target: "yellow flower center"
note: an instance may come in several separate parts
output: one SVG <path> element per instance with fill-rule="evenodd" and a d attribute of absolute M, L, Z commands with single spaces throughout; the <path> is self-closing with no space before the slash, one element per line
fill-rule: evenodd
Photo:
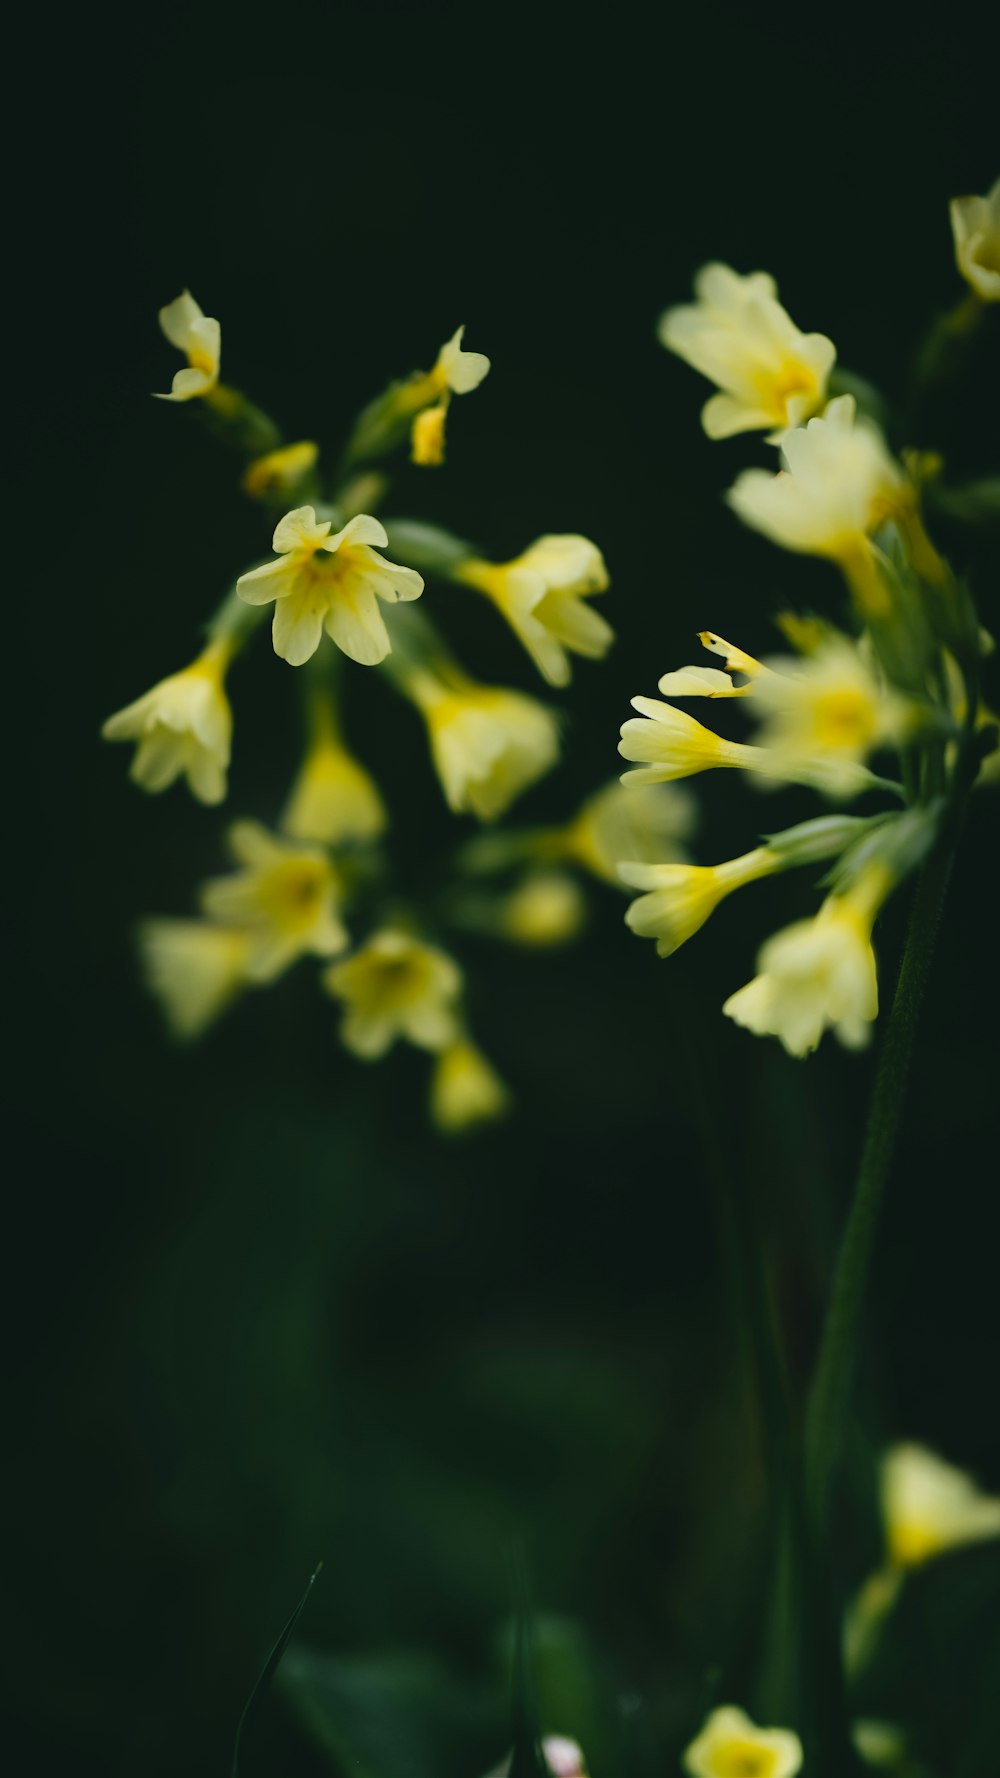
<path fill-rule="evenodd" d="M 329 882 L 328 867 L 321 861 L 297 860 L 279 866 L 265 878 L 261 885 L 260 898 L 262 907 L 277 923 L 294 929 L 310 926 L 317 916 L 324 892 Z"/>
<path fill-rule="evenodd" d="M 816 377 L 806 366 L 790 359 L 776 374 L 770 374 L 760 380 L 766 406 L 770 407 L 779 419 L 786 418 L 788 401 L 795 395 L 815 395 L 818 387 Z"/>
<path fill-rule="evenodd" d="M 819 747 L 835 750 L 865 750 L 874 740 L 877 730 L 876 713 L 872 701 L 861 692 L 853 689 L 843 689 L 825 694 L 818 699 L 814 709 L 815 740 Z"/>
<path fill-rule="evenodd" d="M 890 1537 L 890 1555 L 894 1564 L 899 1567 L 916 1566 L 935 1554 L 940 1547 L 940 1539 L 932 1527 L 918 1521 L 904 1522 L 891 1526 Z"/>
<path fill-rule="evenodd" d="M 214 358 L 201 347 L 189 348 L 187 355 L 189 366 L 211 377 L 215 375 L 216 367 Z"/>

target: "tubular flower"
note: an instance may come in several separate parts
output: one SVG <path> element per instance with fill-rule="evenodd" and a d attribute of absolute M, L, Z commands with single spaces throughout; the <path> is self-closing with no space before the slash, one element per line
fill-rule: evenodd
<path fill-rule="evenodd" d="M 458 1026 L 455 1007 L 463 983 L 458 967 L 447 954 L 394 928 L 381 929 L 350 958 L 324 972 L 323 984 L 327 991 L 347 1004 L 340 1035 L 345 1046 L 364 1059 L 378 1059 L 400 1038 L 434 1052 L 458 1040 Z"/>
<path fill-rule="evenodd" d="M 657 938 L 657 952 L 662 958 L 671 955 L 703 926 L 723 898 L 739 888 L 780 868 L 778 857 L 765 846 L 713 867 L 677 863 L 656 864 L 624 862 L 618 868 L 623 883 L 648 891 L 631 904 L 625 915 L 626 923 L 639 936 Z"/>
<path fill-rule="evenodd" d="M 212 880 L 201 887 L 202 910 L 213 919 L 245 929 L 249 939 L 246 969 L 247 978 L 256 982 L 271 982 L 305 953 L 328 957 L 345 948 L 349 937 L 337 914 L 338 880 L 329 859 L 318 849 L 278 840 L 253 821 L 236 822 L 227 835 L 230 852 L 242 869 L 230 876 Z"/>
<path fill-rule="evenodd" d="M 846 761 L 834 761 L 831 780 L 831 761 L 821 753 L 794 757 L 789 749 L 774 753 L 766 747 L 725 740 L 674 706 L 655 699 L 635 696 L 630 702 L 642 714 L 623 723 L 618 751 L 628 760 L 643 762 L 622 776 L 622 783 L 638 785 L 672 781 L 714 768 L 739 768 L 747 770 L 759 778 L 806 785 L 827 793 L 853 795 L 871 787 L 874 781 L 866 767 Z"/>
<path fill-rule="evenodd" d="M 247 932 L 201 921 L 163 918 L 148 920 L 141 925 L 138 936 L 140 953 L 148 986 L 160 1003 L 170 1031 L 179 1039 L 195 1039 L 221 1014 L 247 982 L 247 965 L 251 942 Z"/>
<path fill-rule="evenodd" d="M 433 1069 L 430 1091 L 430 1108 L 433 1121 L 439 1129 L 447 1133 L 459 1133 L 484 1123 L 492 1122 L 503 1116 L 510 1106 L 510 1096 L 499 1076 L 482 1052 L 467 1037 L 459 1037 L 438 1052 Z"/>
<path fill-rule="evenodd" d="M 886 1454 L 881 1467 L 881 1492 L 889 1559 L 894 1568 L 912 1568 L 950 1549 L 969 1543 L 1000 1535 L 1000 1498 L 984 1495 L 969 1476 L 924 1447 L 912 1443 L 895 1446 Z"/>
<path fill-rule="evenodd" d="M 423 579 L 416 571 L 385 560 L 373 546 L 384 547 L 388 538 L 379 520 L 361 513 L 331 536 L 331 521 L 318 521 L 313 507 L 307 505 L 291 511 L 277 524 L 272 541 L 279 558 L 241 576 L 236 585 L 240 597 L 251 606 L 276 602 L 272 633 L 275 652 L 293 666 L 301 665 L 316 652 L 324 629 L 342 651 L 360 664 L 375 665 L 388 655 L 392 646 L 377 601 L 415 600 L 423 590 Z"/>
<path fill-rule="evenodd" d="M 778 1036 L 788 1053 L 799 1058 L 814 1050 L 829 1025 L 845 1047 L 864 1048 L 878 1010 L 876 963 L 870 939 L 873 922 L 894 881 L 882 865 L 872 862 L 846 891 L 829 896 L 814 919 L 795 923 L 769 939 L 758 956 L 759 975 L 724 1002 L 723 1013 L 755 1034 Z"/>
<path fill-rule="evenodd" d="M 480 685 L 451 668 L 446 679 L 423 667 L 407 675 L 406 690 L 426 720 L 434 763 L 450 808 L 455 812 L 471 812 L 484 821 L 492 820 L 554 764 L 558 753 L 558 727 L 553 713 L 530 697 L 512 690 Z"/>
<path fill-rule="evenodd" d="M 424 405 L 414 419 L 411 430 L 412 459 L 416 464 L 435 467 L 444 461 L 444 444 L 447 409 L 453 394 L 464 394 L 472 391 L 484 380 L 491 367 L 489 358 L 483 353 L 464 351 L 461 343 L 466 329 L 463 324 L 440 349 L 434 368 L 414 385 L 415 394 L 430 397 L 431 405 Z"/>
<path fill-rule="evenodd" d="M 666 696 L 725 698 L 746 696 L 751 693 L 757 680 L 768 675 L 769 669 L 761 662 L 729 643 L 712 631 L 698 632 L 703 646 L 710 652 L 723 656 L 725 660 L 725 671 L 696 665 L 688 666 L 663 675 L 658 682 L 658 689 Z M 731 676 L 734 672 L 742 675 L 747 683 L 736 685 Z"/>
<path fill-rule="evenodd" d="M 829 793 L 850 795 L 857 790 L 857 767 L 875 749 L 887 742 L 901 740 L 915 717 L 914 708 L 885 688 L 859 648 L 846 637 L 832 637 L 805 659 L 789 658 L 771 661 L 769 671 L 756 682 L 754 712 L 762 723 L 757 739 L 777 763 L 785 759 L 792 770 L 804 757 L 820 761 Z"/>
<path fill-rule="evenodd" d="M 456 567 L 455 578 L 485 593 L 502 613 L 527 650 L 544 678 L 554 686 L 566 686 L 572 676 L 568 650 L 593 659 L 603 658 L 615 636 L 607 622 L 582 601 L 606 590 L 610 582 L 601 552 L 586 537 L 571 535 L 543 535 L 518 557 L 503 565 L 470 558 Z"/>
<path fill-rule="evenodd" d="M 573 822 L 561 832 L 561 851 L 600 879 L 618 886 L 620 860 L 641 855 L 654 862 L 664 862 L 684 856 L 682 843 L 690 834 L 695 820 L 695 805 L 687 792 L 663 784 L 647 785 L 614 781 L 588 799 Z"/>
<path fill-rule="evenodd" d="M 1000 302 L 1000 177 L 987 195 L 959 197 L 951 201 L 950 214 L 958 271 L 983 302 Z"/>
<path fill-rule="evenodd" d="M 217 319 L 206 317 L 189 291 L 184 291 L 179 297 L 159 311 L 159 326 L 169 342 L 185 354 L 188 366 L 175 373 L 170 393 L 160 394 L 156 398 L 174 401 L 183 401 L 206 395 L 218 384 L 221 349 L 221 327 Z"/>
<path fill-rule="evenodd" d="M 727 266 L 715 263 L 704 266 L 695 279 L 696 304 L 669 308 L 660 319 L 660 342 L 717 385 L 720 392 L 709 399 L 702 412 L 702 425 L 710 438 L 722 438 L 750 430 L 794 428 L 823 405 L 828 378 L 837 355 L 833 343 L 820 333 L 802 335 L 778 301 L 775 281 L 764 272 L 741 276 Z"/>
<path fill-rule="evenodd" d="M 385 830 L 387 820 L 385 808 L 375 782 L 361 764 L 348 751 L 331 726 L 315 735 L 294 783 L 281 822 L 282 829 L 293 838 L 329 845 L 374 840 Z"/>
<path fill-rule="evenodd" d="M 799 1736 L 790 1730 L 779 1728 L 759 1729 L 742 1710 L 733 1706 L 723 1706 L 712 1712 L 698 1736 L 686 1749 L 683 1756 L 685 1768 L 692 1778 L 793 1778 L 802 1768 L 803 1750 Z"/>
<path fill-rule="evenodd" d="M 319 446 L 313 441 L 305 440 L 278 448 L 257 458 L 249 464 L 242 477 L 242 487 L 254 498 L 266 498 L 275 493 L 289 494 L 314 468 L 319 456 Z"/>
<path fill-rule="evenodd" d="M 880 431 L 871 421 L 856 418 L 855 398 L 845 394 L 830 403 L 823 415 L 810 420 L 804 428 L 789 432 L 782 442 L 783 470 L 774 476 L 760 469 L 744 470 L 728 493 L 729 504 L 745 523 L 788 550 L 830 558 L 838 562 L 855 583 L 864 580 L 870 557 L 869 535 L 911 503 L 912 493 L 904 473 L 890 456 Z"/>
<path fill-rule="evenodd" d="M 221 638 L 214 641 L 187 668 L 160 681 L 150 691 L 106 720 L 100 733 L 109 741 L 134 741 L 138 743 L 130 772 L 133 780 L 149 793 L 163 792 L 179 775 L 185 775 L 191 793 L 203 804 L 217 804 L 225 798 L 232 737 L 232 713 L 224 687 L 225 674 L 233 654 L 232 644 Z"/>

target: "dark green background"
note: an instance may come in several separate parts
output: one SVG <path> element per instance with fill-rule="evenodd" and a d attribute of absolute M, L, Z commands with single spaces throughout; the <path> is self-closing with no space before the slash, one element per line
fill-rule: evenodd
<path fill-rule="evenodd" d="M 615 584 L 603 607 L 621 638 L 607 663 L 576 671 L 563 766 L 515 813 L 557 819 L 617 770 L 617 725 L 705 626 L 766 650 L 777 605 L 839 609 L 836 576 L 741 532 L 719 497 L 760 443 L 708 444 L 697 422 L 705 387 L 655 343 L 654 320 L 708 257 L 772 271 L 796 321 L 834 336 L 842 361 L 900 397 L 922 328 L 957 298 L 946 202 L 997 174 L 986 61 L 960 8 L 927 31 L 875 17 L 725 8 L 674 20 L 641 12 L 369 5 L 208 19 L 89 16 L 19 66 L 28 130 L 13 189 L 26 226 L 13 364 L 28 383 L 28 499 L 14 518 L 29 564 L 8 599 L 32 607 L 31 646 L 8 666 L 10 702 L 26 693 L 13 768 L 38 828 L 7 926 L 30 990 L 13 1030 L 25 1077 L 17 1092 L 10 1237 L 12 1718 L 31 1772 L 222 1773 L 252 1676 L 318 1557 L 326 1563 L 301 1639 L 351 1658 L 407 1647 L 453 1661 L 471 1693 L 490 1684 L 492 1644 L 509 1607 L 508 1541 L 523 1537 L 540 1609 L 582 1624 L 606 1686 L 675 1747 L 692 1732 L 718 1666 L 752 1645 L 764 1492 L 754 1396 L 736 1355 L 741 1306 L 726 1260 L 726 1193 L 756 1206 L 795 1388 L 811 1364 L 832 1240 L 850 1184 L 873 1061 L 824 1048 L 804 1066 L 732 1029 L 717 1012 L 768 932 L 810 905 L 801 881 L 749 892 L 669 965 L 626 932 L 615 892 L 595 891 L 592 928 L 575 951 L 533 959 L 467 944 L 474 1025 L 520 1102 L 512 1123 L 460 1147 L 434 1141 L 424 1125 L 424 1060 L 408 1052 L 370 1070 L 345 1056 L 310 967 L 246 1004 L 193 1052 L 170 1049 L 136 980 L 130 933 L 137 915 L 188 910 L 194 883 L 219 868 L 222 819 L 175 792 L 147 802 L 126 781 L 126 754 L 97 742 L 102 717 L 189 657 L 206 611 L 265 540 L 260 519 L 189 412 L 149 401 L 176 368 L 154 317 L 185 283 L 224 325 L 224 372 L 300 435 L 337 445 L 355 410 L 388 377 L 424 363 L 460 320 L 494 367 L 481 391 L 453 409 L 449 466 L 436 477 L 404 468 L 391 509 L 441 518 L 503 559 L 542 531 L 583 530 L 603 547 Z M 862 1408 L 873 1437 L 918 1436 L 1000 1488 L 996 1417 L 996 804 L 984 799 L 971 816 L 937 961 L 878 1261 Z M 349 676 L 348 730 L 389 796 L 402 882 L 431 881 L 455 835 L 406 713 L 359 669 Z M 238 733 L 229 812 L 274 819 L 296 761 L 292 675 L 262 647 L 233 677 Z M 948 1665 L 917 1599 L 908 1702 L 940 1764 L 974 1710 L 983 1639 Z M 996 437 L 995 325 L 978 368 L 910 442 L 943 447 L 956 477 L 986 469 Z M 701 781 L 701 858 L 723 857 L 815 806 L 796 792 L 760 803 L 742 782 Z M 431 587 L 429 602 L 481 676 L 531 687 L 529 664 L 488 612 Z M 281 1702 L 267 1701 L 247 1742 L 246 1773 L 322 1772 Z M 966 533 L 947 538 L 997 628 L 996 551 Z M 890 908 L 878 944 L 887 999 L 906 909 Z M 470 1778 L 502 1751 L 494 1719 L 469 1734 Z M 874 1556 L 870 1529 L 843 1537 L 845 1583 Z M 989 1622 L 988 1558 L 958 1560 Z"/>

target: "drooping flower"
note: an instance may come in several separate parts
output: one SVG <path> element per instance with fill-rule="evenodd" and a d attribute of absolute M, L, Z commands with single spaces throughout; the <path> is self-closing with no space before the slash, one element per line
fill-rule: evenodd
<path fill-rule="evenodd" d="M 695 822 L 696 806 L 688 792 L 665 784 L 638 784 L 615 781 L 591 796 L 560 836 L 560 850 L 599 878 L 617 886 L 620 882 L 617 868 L 623 859 L 640 858 L 658 864 L 684 858 L 683 841 L 689 837 Z"/>
<path fill-rule="evenodd" d="M 686 1749 L 683 1758 L 686 1771 L 694 1778 L 793 1778 L 802 1769 L 803 1747 L 797 1734 L 785 1728 L 758 1728 L 741 1708 L 724 1706 L 712 1712 L 698 1736 Z"/>
<path fill-rule="evenodd" d="M 449 807 L 455 812 L 471 812 L 484 821 L 492 820 L 554 764 L 558 753 L 558 729 L 555 714 L 529 696 L 508 689 L 478 684 L 451 667 L 438 673 L 422 667 L 407 675 L 405 689 L 426 720 L 433 758 Z"/>
<path fill-rule="evenodd" d="M 762 846 L 742 856 L 711 867 L 679 863 L 643 863 L 627 861 L 619 864 L 619 875 L 626 885 L 648 891 L 630 904 L 625 916 L 628 927 L 640 936 L 656 938 L 658 955 L 670 956 L 701 928 L 722 900 L 733 891 L 780 868 L 777 856 Z"/>
<path fill-rule="evenodd" d="M 703 429 L 713 439 L 757 429 L 781 430 L 798 425 L 823 405 L 827 382 L 837 354 L 833 343 L 820 333 L 802 335 L 778 301 L 775 283 L 766 273 L 741 276 L 725 265 L 715 263 L 704 266 L 695 279 L 696 304 L 668 308 L 658 325 L 661 342 L 720 388 L 720 392 L 709 399 L 702 412 Z"/>
<path fill-rule="evenodd" d="M 319 447 L 314 441 L 304 440 L 277 448 L 253 460 L 244 472 L 242 482 L 244 490 L 254 498 L 265 498 L 275 494 L 289 495 L 315 466 L 319 455 Z"/>
<path fill-rule="evenodd" d="M 966 196 L 953 199 L 950 205 L 950 218 L 954 238 L 956 261 L 960 273 L 983 302 L 1000 302 L 1000 177 L 989 191 L 985 196 Z"/>
<path fill-rule="evenodd" d="M 440 1049 L 435 1059 L 430 1086 L 430 1107 L 432 1119 L 439 1129 L 447 1133 L 460 1133 L 484 1123 L 492 1122 L 503 1116 L 510 1106 L 510 1096 L 500 1077 L 484 1055 L 467 1037 L 462 1036 Z"/>
<path fill-rule="evenodd" d="M 387 817 L 384 805 L 374 780 L 343 743 L 331 719 L 320 726 L 314 734 L 290 794 L 280 823 L 285 832 L 295 838 L 334 846 L 348 841 L 374 841 L 385 829 Z"/>
<path fill-rule="evenodd" d="M 171 1033 L 181 1039 L 195 1039 L 222 1013 L 246 983 L 251 940 L 245 931 L 197 920 L 159 918 L 145 921 L 138 931 L 139 947 L 147 983 L 160 1003 Z"/>
<path fill-rule="evenodd" d="M 456 1005 L 463 982 L 457 965 L 446 953 L 394 928 L 381 929 L 352 956 L 323 973 L 323 985 L 330 994 L 346 1003 L 340 1034 L 345 1046 L 363 1059 L 378 1059 L 401 1037 L 424 1049 L 438 1051 L 459 1038 Z"/>
<path fill-rule="evenodd" d="M 273 981 L 301 956 L 308 954 L 328 957 L 345 948 L 350 940 L 337 912 L 339 882 L 330 861 L 320 849 L 276 838 L 256 822 L 242 821 L 233 825 L 227 837 L 229 848 L 241 870 L 203 885 L 201 895 L 202 910 L 212 918 L 246 931 L 249 942 L 245 974 L 255 982 Z"/>
<path fill-rule="evenodd" d="M 777 1036 L 791 1056 L 801 1057 L 815 1049 L 828 1026 L 846 1047 L 861 1048 L 868 1042 L 878 1007 L 876 962 L 870 939 L 874 920 L 894 881 L 882 865 L 872 862 L 843 893 L 830 894 L 815 918 L 795 923 L 767 940 L 758 957 L 758 976 L 724 1002 L 723 1013 L 755 1034 Z"/>
<path fill-rule="evenodd" d="M 466 351 L 461 347 L 465 329 L 463 324 L 440 349 L 435 365 L 426 377 L 415 379 L 411 385 L 402 385 L 402 394 L 421 404 L 411 427 L 411 452 L 414 463 L 426 466 L 437 466 L 445 460 L 445 430 L 447 411 L 452 395 L 470 393 L 484 380 L 491 367 L 489 358 L 482 353 Z"/>
<path fill-rule="evenodd" d="M 603 657 L 615 636 L 607 621 L 582 601 L 606 590 L 609 581 L 603 557 L 593 542 L 580 535 L 544 535 L 514 560 L 500 565 L 471 557 L 457 566 L 455 578 L 485 593 L 502 613 L 532 657 L 543 677 L 552 685 L 565 686 L 571 679 L 570 651 L 595 660 Z"/>
<path fill-rule="evenodd" d="M 231 642 L 218 637 L 187 668 L 160 681 L 150 691 L 106 720 L 100 733 L 109 741 L 135 741 L 137 745 L 130 776 L 148 793 L 163 792 L 180 774 L 185 776 L 192 794 L 204 804 L 217 804 L 225 798 L 232 732 L 232 713 L 223 682 L 233 651 Z"/>
<path fill-rule="evenodd" d="M 185 354 L 188 365 L 174 374 L 171 392 L 157 395 L 160 400 L 184 401 L 207 394 L 218 384 L 221 349 L 221 330 L 219 321 L 205 315 L 189 291 L 184 291 L 179 297 L 159 311 L 160 327 L 169 342 Z"/>
<path fill-rule="evenodd" d="M 360 664 L 376 664 L 389 655 L 391 644 L 377 601 L 415 600 L 423 591 L 423 579 L 416 571 L 391 562 L 376 552 L 388 542 L 382 523 L 370 515 L 359 514 L 331 536 L 331 521 L 318 521 L 314 507 L 308 505 L 293 510 L 278 522 L 272 541 L 279 558 L 245 574 L 237 582 L 238 595 L 251 606 L 276 602 L 272 633 L 275 652 L 292 665 L 301 665 L 316 652 L 324 629 L 342 651 Z"/>
<path fill-rule="evenodd" d="M 975 1541 L 1000 1536 L 1000 1497 L 984 1495 L 972 1478 L 931 1451 L 913 1442 L 892 1447 L 886 1454 L 881 1464 L 881 1495 L 890 1564 L 897 1568 L 913 1568 L 948 1550 Z"/>

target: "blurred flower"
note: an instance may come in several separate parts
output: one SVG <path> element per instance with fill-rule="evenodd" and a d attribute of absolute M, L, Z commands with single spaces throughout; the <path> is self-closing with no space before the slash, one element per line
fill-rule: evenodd
<path fill-rule="evenodd" d="M 252 461 L 243 474 L 242 485 L 245 491 L 253 497 L 259 498 L 276 493 L 289 494 L 314 467 L 319 456 L 319 447 L 314 441 L 300 441 L 269 452 Z"/>
<path fill-rule="evenodd" d="M 986 196 L 967 196 L 953 199 L 949 207 L 958 271 L 983 302 L 1000 302 L 1000 178 Z"/>
<path fill-rule="evenodd" d="M 857 788 L 856 766 L 873 750 L 887 741 L 900 741 L 917 716 L 914 708 L 884 686 L 860 649 L 846 636 L 833 636 L 802 661 L 791 657 L 771 660 L 768 671 L 755 681 L 754 713 L 763 722 L 756 742 L 767 749 L 777 765 L 785 758 L 791 771 L 803 757 L 823 760 L 826 780 L 830 793 L 849 795 Z"/>
<path fill-rule="evenodd" d="M 695 280 L 696 304 L 669 308 L 658 323 L 661 342 L 715 384 L 722 392 L 710 398 L 702 412 L 703 429 L 713 439 L 751 430 L 795 427 L 824 404 L 826 385 L 837 354 L 831 340 L 820 334 L 802 335 L 778 301 L 775 281 L 763 272 L 742 276 L 723 264 L 713 263 L 702 268 Z"/>
<path fill-rule="evenodd" d="M 185 354 L 188 366 L 175 373 L 170 392 L 156 397 L 164 400 L 183 401 L 205 395 L 218 384 L 221 347 L 221 329 L 218 320 L 205 316 L 189 291 L 184 291 L 179 297 L 159 311 L 160 327 L 169 342 Z"/>
<path fill-rule="evenodd" d="M 575 1741 L 563 1736 L 549 1735 L 542 1739 L 542 1751 L 546 1765 L 553 1778 L 589 1778 L 582 1750 Z M 489 1774 L 489 1778 L 508 1778 L 511 1763 L 509 1758 Z"/>
<path fill-rule="evenodd" d="M 323 985 L 329 993 L 347 1004 L 340 1035 L 346 1047 L 364 1059 L 379 1059 L 399 1037 L 427 1050 L 439 1050 L 459 1040 L 455 1006 L 462 987 L 462 975 L 453 960 L 445 953 L 397 929 L 385 928 L 378 932 L 348 959 L 324 972 Z"/>
<path fill-rule="evenodd" d="M 688 792 L 663 784 L 646 785 L 614 781 L 590 797 L 560 836 L 560 851 L 603 880 L 619 886 L 618 866 L 621 860 L 640 857 L 656 863 L 683 857 L 682 841 L 688 837 L 695 823 L 696 806 Z"/>
<path fill-rule="evenodd" d="M 318 849 L 277 839 L 255 821 L 240 821 L 231 827 L 226 838 L 233 857 L 243 868 L 232 875 L 212 880 L 202 886 L 201 903 L 204 912 L 214 919 L 245 929 L 250 939 L 245 972 L 255 982 L 273 981 L 303 954 L 329 956 L 346 947 L 349 937 L 337 913 L 339 883 L 329 859 Z"/>
<path fill-rule="evenodd" d="M 379 520 L 361 513 L 331 536 L 331 521 L 318 521 L 314 507 L 306 505 L 289 512 L 277 525 L 272 541 L 279 558 L 241 576 L 236 584 L 239 595 L 249 605 L 263 605 L 274 601 L 273 642 L 276 653 L 294 666 L 301 665 L 316 652 L 324 629 L 346 655 L 363 665 L 377 664 L 390 652 L 391 644 L 377 601 L 415 600 L 423 590 L 423 579 L 416 571 L 385 560 L 372 546 L 385 547 L 388 538 Z"/>
<path fill-rule="evenodd" d="M 882 864 L 871 863 L 844 892 L 829 896 L 814 919 L 798 922 L 773 936 L 763 947 L 758 958 L 759 975 L 725 1002 L 722 1012 L 755 1034 L 777 1036 L 791 1055 L 801 1057 L 815 1049 L 825 1029 L 830 1025 L 843 1045 L 854 1048 L 863 1047 L 870 1038 L 870 1026 L 878 1011 L 876 964 L 870 938 L 873 922 L 894 881 Z"/>
<path fill-rule="evenodd" d="M 198 1036 L 222 1013 L 247 980 L 247 965 L 251 940 L 246 932 L 196 920 L 158 918 L 145 921 L 138 930 L 139 949 L 148 986 L 158 999 L 171 1032 L 180 1039 L 192 1039 Z"/>
<path fill-rule="evenodd" d="M 615 636 L 606 621 L 582 601 L 607 589 L 609 580 L 602 554 L 586 537 L 571 535 L 543 535 L 518 557 L 503 565 L 470 558 L 458 565 L 453 577 L 485 593 L 503 614 L 531 656 L 542 675 L 552 685 L 563 686 L 570 682 L 571 672 L 568 650 L 593 659 L 603 658 Z"/>
<path fill-rule="evenodd" d="M 447 1133 L 459 1133 L 485 1122 L 491 1122 L 501 1117 L 509 1107 L 510 1097 L 501 1079 L 483 1054 L 468 1038 L 460 1037 L 439 1051 L 434 1062 L 430 1092 L 431 1117 L 438 1128 Z"/>
<path fill-rule="evenodd" d="M 922 1446 L 910 1443 L 894 1446 L 884 1457 L 881 1468 L 881 1494 L 890 1563 L 899 1568 L 915 1567 L 943 1552 L 963 1544 L 1000 1535 L 1000 1497 L 984 1495 L 969 1476 Z"/>
<path fill-rule="evenodd" d="M 640 936 L 657 938 L 657 952 L 662 958 L 671 955 L 703 926 L 723 898 L 740 887 L 780 868 L 777 857 L 764 846 L 732 860 L 711 867 L 676 863 L 654 864 L 625 861 L 618 867 L 622 881 L 632 887 L 649 891 L 630 904 L 625 916 L 628 927 Z"/>
<path fill-rule="evenodd" d="M 344 842 L 374 840 L 386 829 L 387 815 L 375 781 L 342 742 L 331 720 L 323 724 L 313 737 L 291 791 L 281 821 L 282 829 L 292 837 L 334 846 Z"/>
<path fill-rule="evenodd" d="M 717 1709 L 709 1716 L 701 1732 L 685 1751 L 683 1757 L 685 1768 L 692 1778 L 793 1778 L 802 1768 L 803 1750 L 799 1737 L 793 1731 L 781 1728 L 759 1729 L 742 1710 L 733 1706 L 725 1706 Z"/>
<path fill-rule="evenodd" d="M 872 1719 L 858 1719 L 852 1726 L 852 1740 L 855 1748 L 866 1764 L 880 1770 L 893 1769 L 902 1764 L 906 1756 L 906 1740 L 902 1731 L 896 1724 Z"/>
<path fill-rule="evenodd" d="M 146 791 L 158 794 L 183 774 L 193 795 L 204 804 L 215 804 L 224 800 L 232 734 L 232 713 L 224 687 L 225 674 L 232 657 L 232 644 L 221 638 L 214 641 L 185 669 L 164 679 L 136 701 L 109 717 L 101 728 L 102 737 L 110 741 L 137 741 L 130 777 Z"/>
<path fill-rule="evenodd" d="M 412 461 L 419 466 L 438 466 L 444 462 L 446 411 L 445 403 L 437 403 L 418 414 L 414 420 L 411 434 L 412 452 Z"/>
<path fill-rule="evenodd" d="M 515 943 L 530 948 L 546 948 L 568 942 L 578 934 L 585 922 L 587 910 L 586 899 L 577 882 L 568 873 L 552 870 L 540 870 L 530 874 L 501 904 L 500 929 L 503 936 Z"/>
<path fill-rule="evenodd" d="M 407 674 L 404 688 L 423 715 L 427 725 L 433 758 L 449 807 L 455 812 L 472 812 L 481 820 L 492 820 L 554 764 L 558 753 L 558 729 L 555 714 L 529 696 L 504 688 L 484 686 L 449 667 L 447 679 L 423 666 Z"/>

